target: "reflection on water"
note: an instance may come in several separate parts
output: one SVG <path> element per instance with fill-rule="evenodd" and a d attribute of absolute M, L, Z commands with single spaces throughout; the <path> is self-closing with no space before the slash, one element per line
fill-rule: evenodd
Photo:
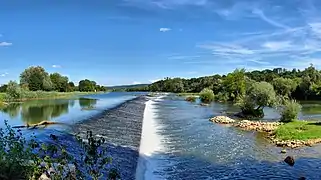
<path fill-rule="evenodd" d="M 79 101 L 79 106 L 82 108 L 87 108 L 92 107 L 97 104 L 97 99 L 81 98 L 78 100 L 73 100 L 75 99 L 70 100 L 66 99 L 54 100 L 39 100 L 29 101 L 21 103 L 16 103 L 10 104 L 6 107 L 0 110 L 4 113 L 7 114 L 10 118 L 11 119 L 19 118 L 25 123 L 33 124 L 38 123 L 45 120 L 50 120 L 54 118 L 56 118 L 64 114 L 68 114 L 69 110 L 69 108 L 73 108 L 75 104 L 76 101 Z"/>
<path fill-rule="evenodd" d="M 79 106 L 84 110 L 92 109 L 96 107 L 95 106 L 97 103 L 97 99 L 83 98 L 79 98 Z"/>

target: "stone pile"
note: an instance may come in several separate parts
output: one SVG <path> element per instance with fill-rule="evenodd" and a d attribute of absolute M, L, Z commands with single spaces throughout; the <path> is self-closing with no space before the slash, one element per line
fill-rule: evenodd
<path fill-rule="evenodd" d="M 263 132 L 271 132 L 275 130 L 278 126 L 282 124 L 283 123 L 277 122 L 265 122 L 255 121 L 243 120 L 235 124 L 235 126 L 243 129 L 256 131 Z"/>
<path fill-rule="evenodd" d="M 235 123 L 235 120 L 230 118 L 226 116 L 217 116 L 212 118 L 209 120 L 215 123 L 224 124 L 230 124 Z"/>

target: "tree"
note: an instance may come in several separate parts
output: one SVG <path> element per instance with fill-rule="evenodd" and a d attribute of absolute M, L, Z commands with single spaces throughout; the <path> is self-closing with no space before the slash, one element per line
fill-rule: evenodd
<path fill-rule="evenodd" d="M 223 85 L 224 87 L 226 92 L 228 93 L 230 100 L 234 101 L 238 99 L 245 94 L 246 87 L 245 86 L 245 69 L 237 69 L 233 72 L 228 74 L 225 79 L 224 78 Z"/>
<path fill-rule="evenodd" d="M 27 85 L 29 90 L 34 91 L 40 90 L 44 90 L 44 83 L 48 75 L 48 74 L 43 67 L 37 66 L 35 67 L 30 67 L 24 70 L 25 71 L 20 74 L 20 82 L 23 86 L 25 84 Z"/>
<path fill-rule="evenodd" d="M 204 88 L 200 93 L 200 100 L 205 103 L 209 103 L 213 101 L 215 97 L 215 96 L 212 90 L 208 88 Z"/>
<path fill-rule="evenodd" d="M 95 91 L 96 83 L 96 82 L 88 80 L 89 79 L 84 79 L 86 80 L 81 80 L 79 83 L 79 91 L 86 92 L 90 92 Z"/>
<path fill-rule="evenodd" d="M 70 92 L 77 90 L 76 89 L 75 84 L 73 82 L 69 82 L 67 86 L 67 91 Z"/>
<path fill-rule="evenodd" d="M 291 93 L 296 89 L 297 85 L 294 80 L 287 78 L 279 77 L 281 78 L 275 78 L 272 83 L 277 94 L 282 96 L 286 96 L 286 97 L 290 96 Z"/>
<path fill-rule="evenodd" d="M 66 92 L 68 88 L 68 77 L 60 75 L 59 73 L 52 73 L 54 74 L 50 74 L 50 78 L 53 84 L 54 90 L 61 92 Z"/>
<path fill-rule="evenodd" d="M 277 99 L 276 94 L 273 87 L 270 83 L 266 82 L 256 82 L 251 85 L 250 85 L 246 91 L 246 94 L 239 100 L 241 101 L 237 103 L 240 107 L 242 112 L 242 116 L 245 117 L 262 117 L 264 116 L 263 109 L 265 107 L 274 107 L 277 103 Z"/>

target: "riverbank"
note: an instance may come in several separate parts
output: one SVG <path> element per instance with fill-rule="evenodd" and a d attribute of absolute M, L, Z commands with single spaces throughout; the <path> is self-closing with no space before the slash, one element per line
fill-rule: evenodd
<path fill-rule="evenodd" d="M 22 98 L 13 99 L 7 98 L 6 97 L 6 93 L 0 93 L 0 103 L 4 104 L 6 103 L 19 102 L 31 100 L 50 99 L 65 98 L 69 98 L 77 96 L 84 95 L 99 94 L 106 93 L 108 92 L 78 92 L 80 91 L 72 92 L 55 92 L 37 91 L 29 91 L 25 93 L 24 93 Z"/>
<path fill-rule="evenodd" d="M 103 111 L 103 112 L 77 124 L 73 127 L 74 133 L 78 133 L 81 137 L 85 137 L 88 130 L 93 130 L 93 135 L 97 137 L 103 137 L 111 146 L 108 147 L 108 151 L 113 159 L 112 165 L 118 168 L 121 173 L 122 179 L 135 179 L 135 174 L 138 160 L 139 156 L 139 150 L 142 130 L 142 126 L 145 107 L 145 103 L 148 99 L 144 96 L 140 96 L 119 105 L 111 109 Z"/>
<path fill-rule="evenodd" d="M 230 124 L 230 125 L 244 130 L 251 131 L 255 131 L 265 133 L 266 137 L 270 140 L 270 142 L 280 147 L 284 147 L 295 148 L 306 146 L 312 146 L 315 144 L 321 143 L 321 123 L 319 122 L 296 121 L 288 123 L 272 122 L 266 122 L 243 120 L 235 120 L 226 116 L 217 116 L 210 119 L 212 122 L 220 124 Z"/>

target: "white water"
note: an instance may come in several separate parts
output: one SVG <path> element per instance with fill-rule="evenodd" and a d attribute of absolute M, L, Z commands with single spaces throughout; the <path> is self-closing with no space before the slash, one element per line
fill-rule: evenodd
<path fill-rule="evenodd" d="M 152 179 L 154 180 L 161 179 L 161 177 L 157 177 L 153 172 L 157 169 L 158 165 L 157 164 L 157 158 L 154 153 L 160 152 L 164 152 L 164 147 L 161 142 L 162 138 L 157 132 L 161 128 L 159 124 L 157 124 L 157 111 L 155 108 L 155 100 L 161 100 L 162 97 L 157 97 L 159 98 L 151 99 L 146 102 L 143 121 L 142 130 L 141 145 L 140 143 L 139 157 L 136 172 L 136 180 L 148 180 Z"/>

